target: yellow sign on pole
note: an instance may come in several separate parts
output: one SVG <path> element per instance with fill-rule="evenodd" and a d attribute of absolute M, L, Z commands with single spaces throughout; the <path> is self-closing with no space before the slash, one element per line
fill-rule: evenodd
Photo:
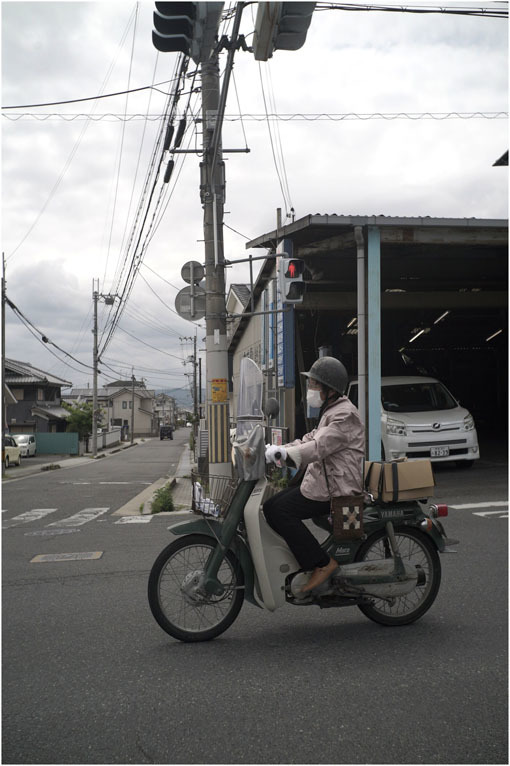
<path fill-rule="evenodd" d="M 228 388 L 227 379 L 211 379 L 211 402 L 226 402 L 228 399 Z"/>

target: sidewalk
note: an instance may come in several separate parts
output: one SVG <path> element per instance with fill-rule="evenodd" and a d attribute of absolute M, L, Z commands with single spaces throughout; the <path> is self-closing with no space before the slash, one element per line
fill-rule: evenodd
<path fill-rule="evenodd" d="M 154 493 L 159 489 L 167 484 L 171 485 L 175 511 L 171 512 L 162 512 L 156 515 L 170 515 L 178 510 L 191 510 L 191 493 L 192 489 L 191 478 L 191 472 L 194 467 L 193 455 L 189 448 L 185 447 L 175 471 L 161 478 L 134 497 L 123 506 L 115 511 L 112 515 L 125 516 L 151 514 L 151 503 Z M 139 510 L 143 505 L 143 511 Z"/>

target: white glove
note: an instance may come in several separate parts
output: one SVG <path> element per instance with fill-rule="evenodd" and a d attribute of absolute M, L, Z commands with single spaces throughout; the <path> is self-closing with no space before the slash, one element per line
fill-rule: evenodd
<path fill-rule="evenodd" d="M 275 445 L 266 446 L 265 458 L 267 463 L 274 462 L 276 465 L 281 466 L 283 460 L 284 462 L 287 456 L 287 451 L 283 446 Z M 276 458 L 276 454 L 278 454 L 278 458 Z"/>

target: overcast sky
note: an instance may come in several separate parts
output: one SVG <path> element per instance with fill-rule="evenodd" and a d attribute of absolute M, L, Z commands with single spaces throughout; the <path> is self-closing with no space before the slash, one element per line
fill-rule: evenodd
<path fill-rule="evenodd" d="M 508 146 L 506 119 L 288 119 L 271 123 L 273 141 L 289 185 L 284 198 L 272 153 L 265 107 L 282 115 L 342 115 L 507 112 L 507 20 L 449 15 L 327 10 L 314 13 L 305 46 L 296 52 L 278 51 L 268 63 L 259 64 L 249 52 L 237 52 L 226 112 L 223 145 L 227 148 L 250 148 L 250 154 L 226 154 L 227 194 L 224 238 L 226 259 L 246 257 L 245 241 L 275 229 L 277 207 L 286 214 L 293 205 L 296 219 L 313 214 L 507 218 L 507 169 L 491 167 Z M 138 88 L 172 79 L 178 54 L 158 54 L 151 42 L 153 3 L 105 2 L 2 2 L 2 105 L 21 108 L 2 111 L 3 249 L 6 260 L 7 295 L 32 323 L 52 341 L 84 363 L 92 365 L 92 279 L 98 279 L 103 294 L 116 289 L 160 124 L 160 120 L 120 119 L 111 115 L 161 115 L 168 85 L 126 96 L 32 109 L 25 105 L 71 100 Z M 182 264 L 191 259 L 203 262 L 202 211 L 199 196 L 199 156 L 180 155 L 165 197 L 164 214 L 159 216 L 124 315 L 103 358 L 114 371 L 145 378 L 150 388 L 185 386 L 183 359 L 192 352 L 192 343 L 178 338 L 197 335 L 200 349 L 206 329 L 179 318 L 174 311 L 175 294 L 185 285 L 180 275 Z M 35 339 L 7 307 L 6 316 L 6 356 L 28 362 L 80 386 L 91 385 L 92 373 L 67 357 L 68 367 Z M 241 30 L 251 43 L 256 4 L 246 7 Z M 200 146 L 200 128 L 191 121 L 182 146 Z M 249 278 L 245 265 L 228 269 L 227 282 L 246 282 Z M 100 338 L 109 314 L 103 304 L 98 312 Z M 200 109 L 199 94 L 192 95 L 189 107 L 195 115 Z M 189 103 L 184 93 L 179 105 Z M 50 347 L 63 360 L 62 352 Z"/>

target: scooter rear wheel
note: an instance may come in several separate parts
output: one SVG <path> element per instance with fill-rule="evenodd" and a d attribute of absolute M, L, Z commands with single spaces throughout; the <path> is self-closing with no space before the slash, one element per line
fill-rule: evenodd
<path fill-rule="evenodd" d="M 358 607 L 368 618 L 380 624 L 391 626 L 398 626 L 412 623 L 421 617 L 432 605 L 437 595 L 441 579 L 441 565 L 436 547 L 423 533 L 410 527 L 401 527 L 395 526 L 396 543 L 404 563 L 420 567 L 425 577 L 425 583 L 418 585 L 408 594 L 397 597 L 391 602 L 375 598 L 372 604 L 362 604 Z M 365 542 L 357 552 L 356 561 L 367 561 L 392 557 L 389 542 L 385 531 L 381 530 Z"/>
<path fill-rule="evenodd" d="M 237 617 L 242 606 L 244 598 L 244 577 L 242 569 L 234 553 L 228 550 L 220 566 L 217 577 L 225 589 L 222 595 L 204 594 L 193 585 L 199 580 L 210 555 L 217 545 L 216 541 L 205 535 L 190 535 L 178 539 L 163 550 L 155 561 L 150 574 L 148 586 L 148 598 L 152 614 L 162 629 L 175 638 L 185 642 L 195 642 L 211 640 L 227 630 Z"/>

